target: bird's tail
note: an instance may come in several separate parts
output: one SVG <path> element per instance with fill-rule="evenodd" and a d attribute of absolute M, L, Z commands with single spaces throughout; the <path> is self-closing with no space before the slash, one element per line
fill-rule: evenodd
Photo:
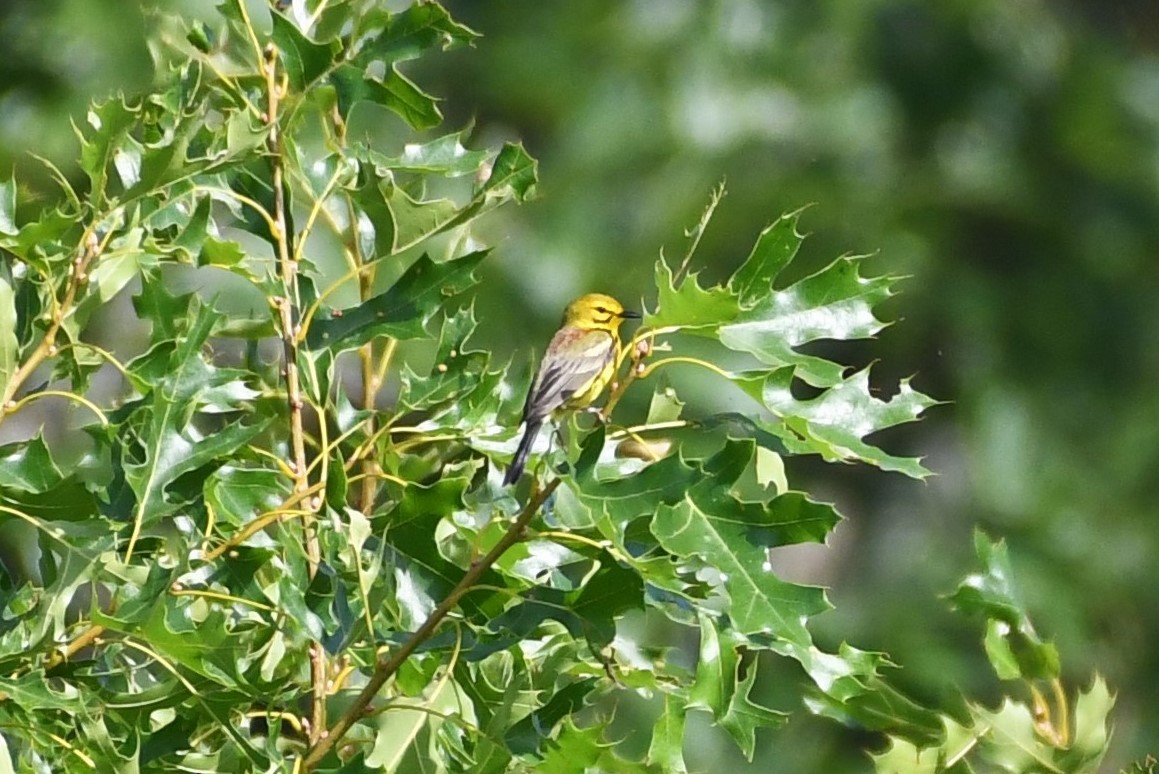
<path fill-rule="evenodd" d="M 505 486 L 516 482 L 520 477 L 524 469 L 533 444 L 541 426 L 541 421 L 527 421 L 524 433 L 518 445 L 512 462 L 505 475 L 503 482 Z"/>

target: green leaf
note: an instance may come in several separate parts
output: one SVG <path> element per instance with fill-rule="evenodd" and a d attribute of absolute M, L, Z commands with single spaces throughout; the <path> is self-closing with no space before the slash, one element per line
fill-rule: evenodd
<path fill-rule="evenodd" d="M 1026 705 L 1006 699 L 996 712 L 977 706 L 972 707 L 972 713 L 989 731 L 985 738 L 985 745 L 981 756 L 1008 771 L 1038 771 L 1057 772 L 1061 771 L 1053 762 L 1052 746 L 1039 736 L 1031 710 Z"/>
<path fill-rule="evenodd" d="M 1107 752 L 1110 739 L 1110 714 L 1116 701 L 1102 677 L 1096 674 L 1089 689 L 1080 693 L 1076 700 L 1073 712 L 1074 730 L 1069 748 L 1061 752 L 1060 759 L 1070 771 L 1095 770 Z"/>
<path fill-rule="evenodd" d="M 888 748 L 880 754 L 871 754 L 877 774 L 937 774 L 943 770 L 942 762 L 946 757 L 940 750 L 933 748 L 921 748 L 905 739 L 890 736 Z"/>
<path fill-rule="evenodd" d="M 408 269 L 391 288 L 358 306 L 327 317 L 323 314 L 313 321 L 306 338 L 307 347 L 315 350 L 327 347 L 336 352 L 357 348 L 377 336 L 386 335 L 401 339 L 416 338 L 426 335 L 425 326 L 444 304 L 475 283 L 474 270 L 487 253 L 480 251 L 443 263 L 435 263 L 425 254 Z"/>
<path fill-rule="evenodd" d="M 792 394 L 791 387 L 795 372 L 790 366 L 767 373 L 758 373 L 753 376 L 740 375 L 733 381 L 781 419 L 781 426 L 762 424 L 781 438 L 788 450 L 797 453 L 816 453 L 830 461 L 862 461 L 886 470 L 900 472 L 914 478 L 923 478 L 929 474 L 918 458 L 897 457 L 865 442 L 863 438 L 877 431 L 916 420 L 924 410 L 938 402 L 912 388 L 908 379 L 901 382 L 897 394 L 885 402 L 871 395 L 868 368 L 842 379 L 812 400 L 799 400 Z"/>
<path fill-rule="evenodd" d="M 761 232 L 749 256 L 729 280 L 728 287 L 736 295 L 742 307 L 749 307 L 769 295 L 776 277 L 793 259 L 805 237 L 795 231 L 802 209 L 783 215 Z"/>
<path fill-rule="evenodd" d="M 90 283 L 97 291 L 97 299 L 101 303 L 106 303 L 121 291 L 141 270 L 142 266 L 149 266 L 152 262 L 152 257 L 142 249 L 143 230 L 135 227 L 122 236 L 111 241 L 109 251 L 103 254 L 90 275 Z"/>
<path fill-rule="evenodd" d="M 661 713 L 653 727 L 652 736 L 647 755 L 646 763 L 658 767 L 661 771 L 675 774 L 684 774 L 687 770 L 683 753 L 686 713 L 685 701 L 677 696 L 665 693 Z"/>
<path fill-rule="evenodd" d="M 378 255 L 393 255 L 445 230 L 455 223 L 460 211 L 459 205 L 449 199 L 414 199 L 397 185 L 387 182 L 381 186 L 381 195 L 387 217 L 386 223 L 391 227 L 389 231 L 378 226 L 379 237 L 389 236 L 389 240 L 377 243 Z"/>
<path fill-rule="evenodd" d="M 921 744 L 891 736 L 889 746 L 883 753 L 873 756 L 876 770 L 882 774 L 944 771 L 947 762 L 954 762 L 965 771 L 1062 772 L 1085 772 L 1097 770 L 1107 751 L 1108 736 L 1107 719 L 1114 702 L 1101 678 L 1096 677 L 1090 689 L 1078 695 L 1073 711 L 1075 733 L 1067 742 L 1052 740 L 1030 708 L 1024 704 L 1006 699 L 996 711 L 974 704 L 967 705 L 971 720 L 964 726 L 947 716 L 942 718 L 943 728 L 939 738 Z"/>
<path fill-rule="evenodd" d="M 490 357 L 486 351 L 469 349 L 467 343 L 476 326 L 473 307 L 467 307 L 444 319 L 433 363 L 427 376 L 417 374 L 406 364 L 400 370 L 399 405 L 413 411 L 423 411 L 427 422 L 434 426 L 460 429 L 467 432 L 482 426 L 492 426 L 502 402 L 502 369 L 489 369 Z"/>
<path fill-rule="evenodd" d="M 383 15 L 381 25 L 363 44 L 363 49 L 359 56 L 359 61 L 376 61 L 395 62 L 417 58 L 427 50 L 437 47 L 445 49 L 455 45 L 468 44 L 479 37 L 478 33 L 452 19 L 450 15 L 441 5 L 434 3 L 424 3 L 411 6 L 399 13 Z"/>
<path fill-rule="evenodd" d="M 44 493 L 59 485 L 65 479 L 39 433 L 28 441 L 0 447 L 0 487 L 31 493 Z"/>
<path fill-rule="evenodd" d="M 982 571 L 969 575 L 949 598 L 956 608 L 968 614 L 982 615 L 988 619 L 986 648 L 996 672 L 1002 679 L 1056 679 L 1060 673 L 1059 655 L 1054 645 L 1043 641 L 1034 629 L 1027 612 L 1014 587 L 1013 574 L 1004 541 L 993 542 L 978 529 L 974 535 L 975 551 L 982 564 Z"/>
<path fill-rule="evenodd" d="M 254 517 L 277 508 L 290 495 L 290 484 L 280 471 L 262 467 L 245 467 L 227 463 L 209 475 L 204 486 L 204 492 L 207 504 L 212 507 L 216 518 L 223 524 L 239 527 L 251 521 Z"/>
<path fill-rule="evenodd" d="M 678 398 L 675 391 L 670 387 L 656 388 L 653 393 L 647 415 L 647 425 L 677 421 L 680 417 L 685 403 Z"/>
<path fill-rule="evenodd" d="M 364 179 L 359 187 L 352 189 L 351 194 L 367 215 L 369 222 L 359 228 L 367 253 L 379 256 L 394 255 L 418 244 L 429 237 L 466 225 L 483 214 L 509 201 L 523 202 L 533 194 L 537 179 L 537 163 L 518 145 L 506 144 L 496 157 L 487 179 L 467 204 L 461 206 L 449 198 L 425 198 L 423 193 L 405 189 L 397 183 L 390 167 L 381 168 L 380 159 L 370 158 L 371 164 L 363 168 Z"/>
<path fill-rule="evenodd" d="M 0 269 L 0 395 L 5 394 L 10 381 L 20 366 L 19 360 L 20 348 L 16 333 L 18 326 L 15 285 L 9 269 Z"/>
<path fill-rule="evenodd" d="M 74 685 L 55 683 L 47 678 L 43 669 L 37 669 L 19 676 L 0 676 L 0 694 L 5 702 L 12 702 L 24 711 L 29 713 L 47 710 L 59 710 L 70 713 L 83 711 L 83 700 Z"/>
<path fill-rule="evenodd" d="M 505 143 L 492 165 L 491 173 L 481 189 L 481 197 L 477 196 L 469 210 L 472 217 L 509 200 L 520 202 L 527 201 L 534 193 L 538 178 L 538 168 L 536 160 L 529 155 L 521 144 Z"/>
<path fill-rule="evenodd" d="M 6 179 L 0 179 L 0 235 L 15 236 L 20 232 L 16 222 L 16 202 L 17 186 L 13 177 Z"/>
<path fill-rule="evenodd" d="M 738 649 L 745 641 L 729 628 L 719 629 L 710 614 L 702 612 L 698 616 L 700 632 L 699 655 L 696 670 L 696 679 L 689 692 L 687 707 L 709 710 L 716 717 L 722 716 L 731 700 L 735 685 L 736 671 L 739 665 Z"/>
<path fill-rule="evenodd" d="M 131 417 L 125 428 L 140 449 L 140 457 L 124 462 L 125 479 L 136 497 L 130 548 L 145 524 L 159 521 L 179 507 L 179 503 L 170 502 L 165 495 L 166 488 L 181 476 L 204 466 L 215 466 L 262 431 L 266 422 L 260 421 L 248 425 L 237 422 L 228 423 L 210 435 L 202 435 L 190 421 L 198 409 L 220 411 L 241 408 L 240 403 L 251 395 L 240 381 L 241 373 L 207 364 L 202 348 L 218 318 L 217 314 L 192 297 L 189 305 L 190 327 L 174 344 L 153 350 L 129 365 L 143 384 L 153 385 L 148 398 Z M 164 368 L 163 374 L 149 371 L 159 366 Z"/>
<path fill-rule="evenodd" d="M 301 33 L 294 23 L 281 13 L 271 13 L 273 42 L 277 47 L 289 78 L 291 88 L 296 92 L 303 92 L 326 74 L 334 64 L 339 50 L 332 44 L 314 42 Z"/>
<path fill-rule="evenodd" d="M 750 695 L 756 681 L 759 661 L 754 660 L 748 666 L 746 675 L 738 682 L 727 710 L 718 722 L 733 738 L 748 760 L 752 762 L 755 749 L 755 731 L 759 728 L 776 728 L 787 722 L 788 715 L 753 702 Z"/>
<path fill-rule="evenodd" d="M 91 107 L 85 119 L 90 131 L 86 134 L 77 131 L 81 138 L 81 167 L 90 179 L 92 190 L 91 197 L 99 203 L 105 199 L 109 165 L 122 150 L 129 139 L 128 132 L 139 116 L 139 108 L 130 108 L 122 97 Z"/>
<path fill-rule="evenodd" d="M 424 143 L 412 143 L 405 145 L 401 154 L 397 156 L 388 156 L 368 148 L 358 148 L 357 154 L 382 169 L 422 174 L 436 174 L 448 177 L 456 177 L 477 174 L 491 154 L 486 151 L 467 150 L 462 144 L 466 132 L 454 132 Z"/>
<path fill-rule="evenodd" d="M 782 581 L 773 574 L 765 548 L 747 542 L 747 527 L 743 521 L 708 513 L 689 498 L 675 505 L 658 507 L 651 527 L 664 549 L 682 558 L 699 558 L 718 570 L 730 601 L 728 611 L 740 631 L 750 635 L 769 634 L 790 644 L 795 653 L 810 646 L 811 639 L 804 625 L 805 620 L 830 608 L 821 589 L 800 586 Z"/>
<path fill-rule="evenodd" d="M 397 67 L 392 65 L 381 79 L 375 77 L 352 65 L 343 65 L 334 71 L 330 79 L 335 87 L 339 112 L 346 118 L 359 102 L 368 102 L 385 107 L 400 116 L 414 129 L 427 129 L 438 125 L 443 120 L 436 101 L 398 71 Z"/>
<path fill-rule="evenodd" d="M 571 609 L 584 623 L 584 634 L 595 653 L 611 643 L 616 633 L 616 620 L 627 611 L 641 608 L 643 604 L 643 583 L 638 573 L 614 563 L 610 556 L 605 555 L 604 564 L 596 574 L 584 584 L 581 591 L 571 601 Z"/>
<path fill-rule="evenodd" d="M 572 718 L 565 718 L 562 723 L 557 738 L 549 742 L 540 759 L 535 761 L 534 771 L 544 774 L 572 774 L 579 771 L 590 772 L 615 772 L 619 774 L 649 774 L 654 770 L 634 761 L 627 760 L 616 754 L 617 742 L 604 739 L 606 728 L 602 722 L 580 728 Z"/>
<path fill-rule="evenodd" d="M 142 289 L 140 293 L 132 297 L 134 309 L 139 318 L 149 321 L 152 325 L 152 343 L 157 344 L 164 344 L 177 338 L 186 318 L 192 294 L 174 295 L 169 291 L 156 270 L 142 272 Z"/>
<path fill-rule="evenodd" d="M 554 693 L 549 701 L 512 726 L 505 736 L 508 748 L 516 755 L 527 755 L 535 753 L 548 739 L 559 722 L 576 712 L 583 706 L 585 698 L 596 687 L 597 679 L 587 678 L 571 683 Z"/>
<path fill-rule="evenodd" d="M 838 519 L 831 508 L 804 503 L 803 498 L 783 496 L 765 504 L 745 503 L 728 496 L 724 489 L 736 480 L 753 455 L 752 443 L 731 443 L 705 464 L 698 481 L 677 503 L 657 507 L 651 529 L 665 550 L 681 558 L 698 558 L 719 571 L 730 601 L 727 611 L 737 629 L 745 635 L 769 634 L 790 644 L 792 652 L 799 654 L 812 644 L 803 621 L 829 608 L 822 589 L 799 586 L 782 581 L 773 574 L 766 546 L 804 535 L 821 538 Z"/>
<path fill-rule="evenodd" d="M 932 745 L 942 739 L 944 717 L 918 704 L 887 683 L 879 674 L 880 667 L 891 665 L 883 654 L 863 651 L 843 643 L 835 655 L 815 649 L 802 664 L 816 687 L 806 695 L 805 704 L 810 711 L 820 716 L 832 718 L 845 725 L 857 725 L 870 730 L 891 732 L 919 745 Z"/>
<path fill-rule="evenodd" d="M 653 328 L 675 327 L 687 332 L 714 336 L 720 326 L 736 318 L 741 312 L 739 300 L 731 290 L 718 286 L 708 289 L 702 288 L 695 273 L 685 277 L 678 288 L 673 285 L 673 273 L 663 258 L 656 262 L 655 277 L 657 292 L 657 308 L 646 313 L 644 325 Z"/>
<path fill-rule="evenodd" d="M 845 340 L 871 337 L 886 325 L 873 316 L 873 307 L 891 296 L 896 279 L 888 276 L 865 278 L 860 275 L 860 267 L 866 256 L 847 256 L 837 260 L 824 269 L 782 290 L 771 292 L 719 328 L 720 342 L 731 349 L 751 354 L 771 367 L 796 366 L 796 376 L 818 387 L 832 386 L 841 382 L 844 367 L 825 359 L 796 352 L 795 347 L 821 339 Z"/>
<path fill-rule="evenodd" d="M 715 721 L 727 730 L 750 762 L 755 748 L 755 729 L 761 727 L 775 727 L 785 723 L 785 715 L 754 703 L 748 697 L 756 678 L 756 660 L 743 667 L 739 650 L 747 640 L 731 629 L 720 629 L 710 616 L 702 613 L 700 617 L 700 647 L 695 681 L 689 692 L 687 707 L 704 709 L 711 712 Z"/>

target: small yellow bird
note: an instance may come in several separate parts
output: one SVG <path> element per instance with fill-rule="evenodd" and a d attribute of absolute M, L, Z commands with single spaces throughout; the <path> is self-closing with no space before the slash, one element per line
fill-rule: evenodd
<path fill-rule="evenodd" d="M 557 410 L 586 407 L 596 400 L 614 376 L 620 348 L 619 328 L 624 319 L 640 318 L 640 313 L 625 310 L 617 300 L 604 294 L 592 293 L 576 299 L 566 309 L 561 327 L 552 338 L 528 394 L 522 416 L 525 428 L 512 462 L 504 478 L 504 486 L 517 481 L 523 472 L 531 448 L 544 421 Z"/>

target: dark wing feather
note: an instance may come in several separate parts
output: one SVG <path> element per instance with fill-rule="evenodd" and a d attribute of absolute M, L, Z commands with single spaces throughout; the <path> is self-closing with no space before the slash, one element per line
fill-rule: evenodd
<path fill-rule="evenodd" d="M 565 328 L 559 331 L 553 339 L 528 395 L 524 410 L 524 420 L 541 420 L 566 403 L 572 396 L 589 385 L 616 355 L 613 337 L 606 331 L 583 331 Z"/>

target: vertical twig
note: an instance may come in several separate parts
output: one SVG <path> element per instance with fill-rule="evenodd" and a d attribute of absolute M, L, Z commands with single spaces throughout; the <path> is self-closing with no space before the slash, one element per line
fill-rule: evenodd
<path fill-rule="evenodd" d="M 265 118 L 269 129 L 268 145 L 272 170 L 274 236 L 283 296 L 275 300 L 284 352 L 284 376 L 287 392 L 295 494 L 304 494 L 309 488 L 303 421 L 303 402 L 298 358 L 298 318 L 300 307 L 298 288 L 298 263 L 293 257 L 287 212 L 284 146 L 278 124 L 280 102 L 287 89 L 287 78 L 278 74 L 278 51 L 272 43 L 263 49 L 262 68 L 266 79 L 267 105 Z M 313 743 L 326 728 L 326 687 L 327 667 L 325 653 L 320 643 L 314 641 L 309 648 L 311 667 L 312 701 L 310 738 Z M 315 519 L 312 513 L 303 518 L 304 544 L 310 579 L 315 578 L 321 559 Z M 306 511 L 312 511 L 307 500 Z"/>
<path fill-rule="evenodd" d="M 723 179 L 713 190 L 710 195 L 710 201 L 703 212 L 697 225 L 692 229 L 684 233 L 690 239 L 690 243 L 680 266 L 673 276 L 672 283 L 674 287 L 679 287 L 682 279 L 689 267 L 691 260 L 708 225 L 716 209 L 726 192 L 725 184 Z"/>

